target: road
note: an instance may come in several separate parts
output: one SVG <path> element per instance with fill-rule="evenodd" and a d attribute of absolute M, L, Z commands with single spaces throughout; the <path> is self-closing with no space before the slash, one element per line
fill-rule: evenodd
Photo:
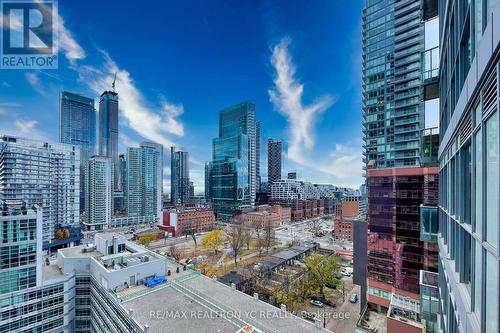
<path fill-rule="evenodd" d="M 348 293 L 346 290 L 346 299 L 336 312 L 336 317 L 335 314 L 332 314 L 332 318 L 327 322 L 326 328 L 331 331 L 341 333 L 354 333 L 356 328 L 356 324 L 359 318 L 360 306 L 360 301 L 358 300 L 355 304 L 349 302 L 349 298 L 352 293 L 355 292 L 359 295 L 359 286 L 353 285 L 353 287 Z"/>

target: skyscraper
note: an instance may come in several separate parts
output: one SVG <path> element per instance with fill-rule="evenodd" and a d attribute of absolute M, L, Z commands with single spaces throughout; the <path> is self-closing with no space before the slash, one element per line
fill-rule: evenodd
<path fill-rule="evenodd" d="M 260 121 L 256 121 L 256 193 L 261 191 L 260 190 L 261 180 L 260 168 L 260 164 L 261 144 L 261 126 Z"/>
<path fill-rule="evenodd" d="M 271 184 L 276 181 L 281 180 L 282 162 L 282 141 L 278 140 L 268 139 L 268 182 Z"/>
<path fill-rule="evenodd" d="M 111 168 L 113 183 L 113 190 L 121 190 L 122 182 L 120 178 L 121 177 L 118 150 L 118 134 L 119 124 L 118 120 L 119 116 L 118 99 L 118 94 L 113 91 L 105 91 L 100 95 L 99 110 L 99 125 L 98 144 L 99 148 L 98 151 L 100 156 L 104 156 L 110 158 L 111 162 Z"/>
<path fill-rule="evenodd" d="M 499 309 L 500 291 L 499 286 L 500 214 L 499 203 L 500 183 L 499 179 L 500 133 L 499 94 L 500 2 L 486 0 L 468 1 L 464 0 L 452 1 L 439 1 L 440 39 L 443 43 L 439 66 L 440 130 L 439 161 L 440 166 L 439 229 L 437 240 L 439 248 L 440 329 L 445 333 L 460 332 L 499 332 Z"/>
<path fill-rule="evenodd" d="M 255 105 L 249 102 L 243 102 L 221 111 L 219 115 L 219 136 L 213 140 L 213 150 L 212 161 L 209 167 L 210 171 L 210 195 L 214 210 L 218 218 L 229 221 L 238 207 L 242 205 L 254 205 L 256 190 L 256 138 Z"/>
<path fill-rule="evenodd" d="M 61 143 L 69 144 L 79 146 L 81 151 L 80 158 L 80 211 L 83 212 L 87 210 L 86 197 L 88 193 L 88 161 L 90 156 L 94 155 L 96 143 L 95 137 L 96 125 L 96 111 L 94 105 L 94 100 L 91 98 L 65 91 L 60 93 L 60 125 L 59 134 Z"/>
<path fill-rule="evenodd" d="M 434 140 L 435 134 L 423 137 L 426 121 L 425 99 L 430 98 L 423 81 L 424 67 L 422 54 L 426 51 L 425 16 L 423 12 L 429 2 L 422 6 L 419 0 L 400 1 L 396 0 L 367 0 L 363 12 L 363 79 L 364 157 L 368 203 L 367 218 L 368 241 L 367 294 L 368 307 L 387 314 L 388 322 L 398 321 L 398 325 L 407 325 L 410 320 L 415 328 L 420 325 L 419 313 L 408 304 L 416 305 L 420 303 L 419 275 L 422 270 L 435 272 L 436 268 L 430 261 L 431 252 L 426 249 L 433 247 L 420 239 L 420 205 L 437 205 L 438 167 L 424 158 L 425 152 L 422 146 L 425 140 Z"/>
<path fill-rule="evenodd" d="M 89 187 L 88 197 L 89 206 L 87 214 L 88 218 L 84 223 L 89 230 L 102 230 L 107 228 L 111 222 L 112 210 L 111 168 L 110 159 L 102 156 L 92 156 L 89 160 Z"/>
<path fill-rule="evenodd" d="M 171 204 L 185 204 L 189 203 L 190 199 L 190 193 L 189 186 L 190 182 L 189 175 L 189 153 L 184 151 L 175 151 L 175 147 L 171 147 Z"/>
<path fill-rule="evenodd" d="M 0 194 L 7 200 L 24 200 L 28 206 L 39 205 L 43 213 L 43 245 L 45 249 L 50 248 L 52 242 L 55 238 L 55 232 L 61 228 L 80 226 L 80 150 L 78 146 L 59 143 L 53 144 L 47 142 L 0 135 L 0 185 Z"/>
<path fill-rule="evenodd" d="M 150 221 L 157 220 L 160 224 L 163 218 L 161 201 L 163 182 L 163 170 L 162 166 L 163 158 L 163 147 L 159 144 L 148 142 L 144 142 L 138 147 L 129 147 L 127 151 L 127 198 L 127 211 L 128 217 L 139 217 L 146 216 Z"/>

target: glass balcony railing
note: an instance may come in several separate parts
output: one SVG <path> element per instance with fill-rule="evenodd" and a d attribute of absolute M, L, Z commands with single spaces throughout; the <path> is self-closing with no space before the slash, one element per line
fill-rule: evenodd
<path fill-rule="evenodd" d="M 438 225 L 438 221 L 437 206 L 432 206 L 420 205 L 420 239 L 421 241 L 434 243 L 437 242 Z"/>
<path fill-rule="evenodd" d="M 422 77 L 424 84 L 427 83 L 434 82 L 438 79 L 439 71 L 439 46 L 437 46 L 428 50 L 427 50 L 422 53 L 422 65 L 423 63 Z"/>
<path fill-rule="evenodd" d="M 432 128 L 424 129 L 421 136 L 422 144 L 422 163 L 425 165 L 433 164 L 437 164 L 438 160 L 439 138 L 439 129 L 436 127 Z"/>

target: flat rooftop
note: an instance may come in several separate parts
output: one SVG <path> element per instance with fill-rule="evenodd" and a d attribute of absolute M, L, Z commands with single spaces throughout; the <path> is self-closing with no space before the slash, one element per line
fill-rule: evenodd
<path fill-rule="evenodd" d="M 63 276 L 63 274 L 61 270 L 55 262 L 50 262 L 50 265 L 45 265 L 45 261 L 42 267 L 42 280 L 45 281 L 49 280 Z"/>
<path fill-rule="evenodd" d="M 365 332 L 387 333 L 387 315 L 385 312 L 381 313 L 372 310 L 366 309 L 363 313 L 358 322 L 357 327 Z"/>
<path fill-rule="evenodd" d="M 132 310 L 132 316 L 141 326 L 148 325 L 151 333 L 158 332 L 239 332 L 245 325 L 250 325 L 256 330 L 253 332 L 275 332 L 302 333 L 327 331 L 315 327 L 313 323 L 307 321 L 248 295 L 198 273 L 192 273 L 181 277 L 174 275 L 168 277 L 169 283 L 154 288 L 152 292 L 141 294 L 137 297 L 127 300 L 122 298 L 121 305 L 126 312 Z"/>

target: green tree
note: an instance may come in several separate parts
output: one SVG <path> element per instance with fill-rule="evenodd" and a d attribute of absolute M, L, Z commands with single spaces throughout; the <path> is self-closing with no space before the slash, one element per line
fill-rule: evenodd
<path fill-rule="evenodd" d="M 221 230 L 215 229 L 217 230 L 213 230 L 208 233 L 202 238 L 201 243 L 202 247 L 209 250 L 213 250 L 215 254 L 216 254 L 223 245 L 224 239 L 224 234 Z"/>
<path fill-rule="evenodd" d="M 307 261 L 306 265 L 311 273 L 313 278 L 312 282 L 316 287 L 320 289 L 320 294 L 324 296 L 323 290 L 325 285 L 330 286 L 339 285 L 339 280 L 335 277 L 338 273 L 339 269 L 339 265 L 336 258 L 332 256 L 326 258 L 316 253 L 311 255 Z"/>

